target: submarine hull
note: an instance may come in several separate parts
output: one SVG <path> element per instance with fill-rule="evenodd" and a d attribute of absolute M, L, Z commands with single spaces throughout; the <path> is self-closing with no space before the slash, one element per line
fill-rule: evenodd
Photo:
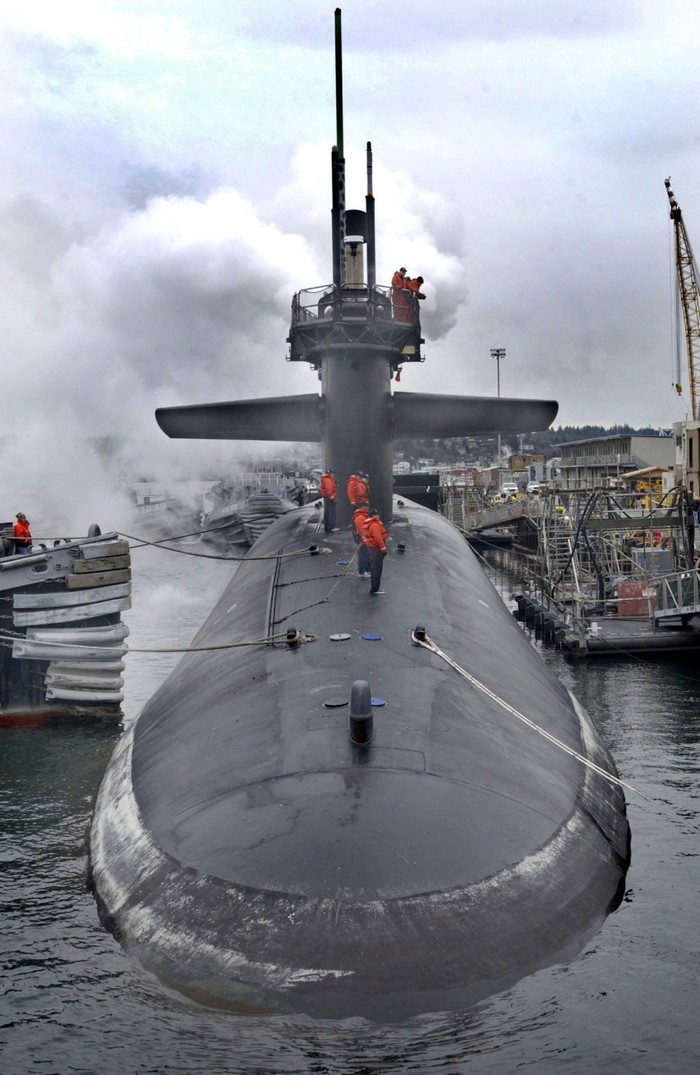
<path fill-rule="evenodd" d="M 325 534 L 318 554 L 320 514 L 309 506 L 290 512 L 268 529 L 239 568 L 187 654 L 122 738 L 103 780 L 91 834 L 91 870 L 102 918 L 129 950 L 170 985 L 206 1004 L 242 1011 L 297 1011 L 328 1018 L 403 1019 L 422 1012 L 468 1007 L 540 968 L 575 956 L 621 899 L 629 856 L 629 834 L 621 788 L 565 750 L 566 746 L 615 776 L 614 765 L 585 712 L 545 666 L 503 604 L 459 532 L 441 517 L 408 501 L 394 507 L 393 549 L 384 568 L 385 595 L 369 596 L 369 580 L 357 577 L 351 533 Z M 355 746 L 349 732 L 350 699 L 356 681 L 370 684 L 374 732 L 369 746 Z M 411 641 L 420 623 L 451 662 Z"/>

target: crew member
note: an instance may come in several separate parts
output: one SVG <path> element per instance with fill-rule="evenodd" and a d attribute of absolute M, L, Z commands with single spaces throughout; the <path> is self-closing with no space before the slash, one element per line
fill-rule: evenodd
<path fill-rule="evenodd" d="M 425 279 L 421 276 L 411 279 L 409 278 L 405 286 L 412 293 L 419 299 L 425 299 L 425 294 L 420 290 Z"/>
<path fill-rule="evenodd" d="M 347 496 L 350 504 L 353 508 L 359 502 L 359 498 L 357 485 L 359 481 L 359 477 L 356 473 L 352 473 L 348 479 L 346 487 Z"/>
<path fill-rule="evenodd" d="M 367 477 L 363 472 L 359 472 L 350 476 L 347 483 L 347 495 L 351 506 L 355 507 L 361 502 L 369 503 L 369 486 Z"/>
<path fill-rule="evenodd" d="M 365 545 L 363 539 L 363 533 L 364 527 L 369 517 L 369 509 L 366 502 L 361 502 L 357 506 L 353 514 L 352 524 L 354 541 L 357 546 L 357 568 L 359 577 L 370 577 L 370 557 L 369 546 Z"/>
<path fill-rule="evenodd" d="M 403 322 L 411 322 L 411 295 L 408 289 L 408 284 L 410 280 L 406 275 L 406 267 L 400 267 L 394 274 L 392 280 L 392 301 L 393 305 L 394 319 Z"/>
<path fill-rule="evenodd" d="M 393 273 L 392 284 L 393 289 L 400 290 L 406 287 L 406 267 L 401 267 Z"/>
<path fill-rule="evenodd" d="M 387 551 L 386 544 L 387 532 L 375 508 L 370 508 L 368 518 L 363 528 L 363 542 L 369 551 L 370 563 L 370 595 L 380 595 L 386 592 L 380 588 L 384 559 Z"/>
<path fill-rule="evenodd" d="M 14 534 L 15 554 L 17 555 L 30 553 L 32 546 L 32 537 L 30 531 L 29 523 L 24 513 L 21 512 L 16 514 L 16 521 L 14 525 Z"/>
<path fill-rule="evenodd" d="M 323 498 L 323 523 L 325 532 L 328 533 L 338 530 L 336 526 L 336 502 L 337 484 L 334 475 L 333 470 L 329 468 L 321 477 L 320 482 L 320 492 Z"/>

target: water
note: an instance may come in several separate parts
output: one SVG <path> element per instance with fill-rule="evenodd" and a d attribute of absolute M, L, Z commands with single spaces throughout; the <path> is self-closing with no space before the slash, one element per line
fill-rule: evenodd
<path fill-rule="evenodd" d="M 634 843 L 627 898 L 577 960 L 541 972 L 469 1012 L 427 1016 L 400 1026 L 377 1027 L 357 1020 L 326 1024 L 301 1017 L 253 1018 L 203 1010 L 166 988 L 128 957 L 98 922 L 94 901 L 86 886 L 86 836 L 99 779 L 120 731 L 113 728 L 12 729 L 0 732 L 0 863 L 2 870 L 0 925 L 0 1072 L 4 1075 L 46 1075 L 159 1073 L 355 1073 L 566 1072 L 687 1073 L 697 1068 L 699 829 L 700 662 L 696 660 L 567 663 L 557 653 L 543 649 L 543 658 L 595 717 L 625 779 L 642 794 L 627 796 Z M 132 651 L 128 658 L 126 716 L 131 720 L 178 657 L 134 652 L 137 648 L 186 645 L 231 575 L 230 565 L 147 549 L 133 552 L 135 607 L 129 615 Z"/>

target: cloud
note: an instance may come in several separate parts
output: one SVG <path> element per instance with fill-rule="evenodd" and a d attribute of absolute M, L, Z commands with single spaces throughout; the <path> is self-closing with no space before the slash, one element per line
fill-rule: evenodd
<path fill-rule="evenodd" d="M 54 516 L 64 507 L 70 486 L 104 488 L 103 462 L 88 446 L 94 438 L 115 437 L 120 467 L 171 470 L 176 453 L 154 424 L 155 406 L 264 395 L 313 387 L 283 360 L 295 273 L 315 279 L 318 273 L 305 240 L 261 220 L 247 199 L 232 189 L 220 189 L 202 201 L 189 197 L 156 198 L 141 211 L 126 212 L 105 226 L 76 238 L 41 203 L 22 197 L 4 208 L 6 242 L 2 254 L 3 289 L 0 308 L 10 360 L 5 383 L 6 416 L 2 439 L 3 468 L 9 497 L 40 499 Z M 38 488 L 41 472 L 47 488 L 41 497 Z"/>
<path fill-rule="evenodd" d="M 335 129 L 332 12 L 320 2 L 264 6 L 248 2 L 127 0 L 119 5 L 73 0 L 63 5 L 6 5 L 0 17 L 4 102 L 0 188 L 0 309 L 6 353 L 1 454 L 7 504 L 58 512 L 90 487 L 104 494 L 117 480 L 90 446 L 106 437 L 124 474 L 148 464 L 164 476 L 226 467 L 246 445 L 168 441 L 154 424 L 155 406 L 317 390 L 315 373 L 284 360 L 292 293 L 330 281 L 330 148 Z M 694 186 L 699 147 L 686 106 L 699 89 L 694 47 L 699 17 L 675 0 L 662 8 L 642 0 L 610 4 L 484 3 L 384 6 L 347 0 L 343 7 L 346 151 L 349 207 L 364 207 L 366 138 L 373 142 L 379 282 L 387 283 L 399 263 L 425 278 L 423 311 L 426 363 L 404 371 L 407 391 L 496 392 L 490 347 L 505 347 L 503 394 L 559 396 L 564 420 L 668 424 L 688 409 L 672 395 L 668 220 L 662 179 L 671 173 L 691 235 L 700 227 L 700 193 Z"/>

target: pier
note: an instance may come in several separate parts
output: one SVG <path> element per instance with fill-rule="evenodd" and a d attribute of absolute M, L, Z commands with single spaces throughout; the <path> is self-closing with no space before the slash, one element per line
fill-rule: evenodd
<path fill-rule="evenodd" d="M 516 596 L 516 616 L 548 644 L 554 645 L 573 657 L 643 653 L 680 653 L 700 649 L 700 577 L 694 565 L 694 532 L 688 521 L 684 491 L 678 488 L 667 501 L 646 510 L 633 505 L 628 498 L 603 491 L 566 493 L 566 506 L 558 495 L 486 505 L 473 490 L 447 491 L 443 511 L 473 545 L 510 534 L 514 550 L 528 556 L 523 563 L 523 591 Z"/>

